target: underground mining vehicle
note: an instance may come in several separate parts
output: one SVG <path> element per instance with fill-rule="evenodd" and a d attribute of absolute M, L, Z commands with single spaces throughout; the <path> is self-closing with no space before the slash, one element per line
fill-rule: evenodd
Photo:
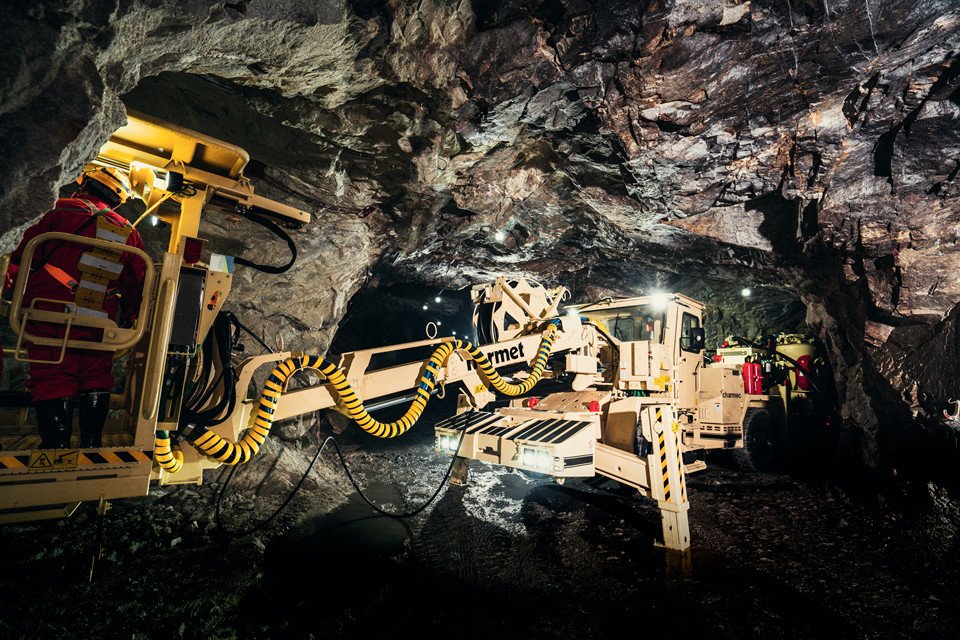
<path fill-rule="evenodd" d="M 759 346 L 735 347 L 727 343 L 712 359 L 704 356 L 703 304 L 681 294 L 662 294 L 565 307 L 561 334 L 570 338 L 551 352 L 567 351 L 549 374 L 567 382 L 571 390 L 511 400 L 507 406 L 490 411 L 479 410 L 493 398 L 482 384 L 473 396 L 461 395 L 461 413 L 436 425 L 438 448 L 456 453 L 462 461 L 455 467 L 454 482 L 467 478 L 467 458 L 554 476 L 559 483 L 570 477 L 606 476 L 659 501 L 666 547 L 683 550 L 689 545 L 685 475 L 706 468 L 702 459 L 684 463 L 684 454 L 716 449 L 743 451 L 753 467 L 763 469 L 773 464 L 789 430 L 788 417 L 809 399 L 812 342 L 796 336 L 785 337 L 775 351 Z M 516 362 L 518 353 L 504 345 L 494 355 L 498 364 Z M 546 304 L 540 302 L 527 317 L 535 318 Z M 496 295 L 476 295 L 477 300 L 497 300 Z M 506 323 L 515 330 L 523 325 Z"/>
<path fill-rule="evenodd" d="M 157 265 L 141 250 L 109 240 L 54 233 L 42 233 L 27 243 L 21 264 L 28 264 L 42 243 L 67 241 L 88 245 L 108 258 L 129 251 L 148 264 L 139 318 L 131 328 L 80 311 L 81 299 L 56 312 L 23 305 L 30 269 L 19 270 L 10 302 L 2 306 L 17 343 L 3 352 L 19 362 L 30 362 L 26 343 L 55 347 L 62 357 L 68 348 L 110 352 L 126 366 L 123 387 L 111 395 L 112 414 L 101 447 L 42 450 L 25 394 L 6 394 L 0 422 L 0 520 L 10 522 L 69 515 L 80 502 L 146 495 L 150 484 L 201 484 L 205 469 L 248 462 L 264 443 L 274 422 L 326 409 L 338 412 L 375 437 L 397 437 L 418 421 L 431 396 L 458 387 L 458 414 L 435 425 L 437 447 L 453 457 L 453 482 L 467 481 L 469 460 L 489 462 L 558 478 L 607 476 L 656 499 L 661 509 L 666 547 L 683 550 L 689 546 L 685 473 L 704 467 L 702 460 L 685 466 L 683 451 L 742 447 L 763 411 L 774 417 L 779 401 L 755 386 L 744 390 L 743 363 L 724 360 L 703 364 L 702 304 L 677 293 L 559 308 L 567 292 L 562 286 L 550 289 L 520 277 L 498 279 L 467 289 L 472 340 L 438 336 L 428 324 L 424 340 L 342 354 L 336 363 L 322 356 L 271 349 L 255 335 L 267 352 L 235 362 L 238 331 L 248 330 L 222 308 L 230 292 L 234 264 L 280 274 L 284 271 L 234 257 L 207 253 L 197 235 L 202 214 L 243 216 L 293 244 L 282 227 L 300 227 L 311 220 L 308 213 L 259 196 L 243 171 L 249 159 L 243 148 L 142 115 L 130 115 L 127 125 L 115 132 L 90 163 L 125 171 L 146 208 L 140 220 L 153 213 L 170 226 L 168 247 Z M 405 415 L 391 422 L 378 422 L 369 411 L 409 402 Z M 530 395 L 541 378 L 564 384 L 564 390 L 541 397 Z M 47 338 L 30 330 L 37 323 L 63 326 L 63 338 Z M 80 340 L 70 334 L 76 326 L 101 330 L 100 340 Z M 303 378 L 291 389 L 289 381 L 306 369 L 319 374 L 313 384 Z M 508 405 L 486 410 L 504 396 L 514 398 Z M 258 397 L 247 397 L 254 380 L 262 390 Z"/>

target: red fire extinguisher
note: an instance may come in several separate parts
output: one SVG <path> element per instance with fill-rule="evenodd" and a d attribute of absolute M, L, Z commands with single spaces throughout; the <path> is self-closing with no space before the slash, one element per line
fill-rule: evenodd
<path fill-rule="evenodd" d="M 763 377 L 760 364 L 747 362 L 742 365 L 741 374 L 743 378 L 744 390 L 746 394 L 758 395 L 762 395 L 763 391 Z"/>
<path fill-rule="evenodd" d="M 797 388 L 801 390 L 810 390 L 812 386 L 808 375 L 811 371 L 811 363 L 812 359 L 810 355 L 802 355 L 797 358 L 797 366 L 795 368 L 797 383 Z"/>

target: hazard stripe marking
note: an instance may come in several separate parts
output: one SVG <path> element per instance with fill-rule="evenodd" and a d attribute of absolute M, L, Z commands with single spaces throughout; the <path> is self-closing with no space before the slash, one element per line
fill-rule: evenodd
<path fill-rule="evenodd" d="M 677 448 L 677 460 L 679 472 L 680 480 L 680 494 L 681 502 L 686 502 L 685 490 L 684 471 L 683 469 L 682 452 L 680 448 L 679 438 L 678 437 Z"/>
<path fill-rule="evenodd" d="M 489 417 L 499 417 L 492 413 L 481 411 L 468 411 L 444 420 L 436 424 L 436 428 L 444 428 L 454 430 L 460 430 L 477 424 L 481 421 L 486 422 Z"/>
<path fill-rule="evenodd" d="M 24 455 L 6 456 L 0 456 L 0 470 L 18 470 L 41 471 L 74 470 L 79 468 L 103 465 L 125 465 L 151 461 L 153 457 L 153 451 L 127 450 L 102 450 L 98 452 L 77 453 L 76 464 L 68 467 L 61 466 L 36 464 L 30 467 L 31 455 L 36 455 L 38 462 L 41 458 L 37 453 Z M 56 456 L 59 450 L 50 450 L 52 455 Z"/>
<path fill-rule="evenodd" d="M 29 456 L 6 456 L 4 457 L 0 457 L 0 463 L 4 468 L 17 469 L 26 468 L 27 464 L 29 460 Z"/>
<path fill-rule="evenodd" d="M 662 479 L 664 491 L 664 500 L 669 501 L 671 494 L 671 490 L 667 460 L 667 455 L 665 447 L 665 433 L 661 432 L 658 437 L 658 444 L 662 466 Z M 658 422 L 660 421 L 660 409 L 656 410 Z"/>
<path fill-rule="evenodd" d="M 122 460 L 115 454 L 113 452 L 105 451 L 101 455 L 107 462 L 112 463 L 122 463 Z"/>
<path fill-rule="evenodd" d="M 577 433 L 581 431 L 592 424 L 589 422 L 577 422 L 577 423 L 569 427 L 552 440 L 552 444 L 561 444 L 563 443 Z"/>
<path fill-rule="evenodd" d="M 594 460 L 593 455 L 583 455 L 564 458 L 564 466 L 568 468 L 570 467 L 588 465 L 593 464 Z"/>

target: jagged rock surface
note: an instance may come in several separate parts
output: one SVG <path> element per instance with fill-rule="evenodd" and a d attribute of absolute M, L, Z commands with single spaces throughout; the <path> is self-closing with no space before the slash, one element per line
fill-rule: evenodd
<path fill-rule="evenodd" d="M 654 271 L 787 288 L 807 304 L 808 321 L 828 346 L 851 435 L 852 447 L 866 464 L 899 464 L 918 444 L 950 442 L 950 431 L 935 420 L 941 403 L 960 394 L 951 366 L 960 356 L 956 335 L 960 144 L 960 4 L 953 0 L 772 1 L 690 0 L 595 2 L 568 0 L 321 2 L 115 2 L 75 0 L 14 7 L 0 28 L 8 45 L 0 55 L 8 72 L 0 82 L 0 127 L 7 151 L 0 160 L 0 202 L 8 246 L 23 220 L 39 214 L 123 118 L 123 103 L 231 140 L 251 150 L 268 191 L 315 212 L 316 222 L 297 237 L 306 255 L 286 286 L 241 277 L 237 298 L 282 324 L 289 339 L 305 333 L 308 348 L 326 346 L 347 300 L 374 271 L 386 281 L 418 281 L 449 287 L 507 270 L 571 285 L 581 298 L 601 290 L 627 292 L 655 280 Z M 231 223 L 220 221 L 213 235 L 237 237 Z M 273 252 L 251 241 L 247 251 Z"/>

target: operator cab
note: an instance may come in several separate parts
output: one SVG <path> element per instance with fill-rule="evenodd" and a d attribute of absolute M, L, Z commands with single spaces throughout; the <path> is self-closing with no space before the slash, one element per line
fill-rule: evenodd
<path fill-rule="evenodd" d="M 681 407 L 695 404 L 694 389 L 680 389 L 678 384 L 672 384 L 675 377 L 678 382 L 687 379 L 686 373 L 695 373 L 701 362 L 704 345 L 704 331 L 702 325 L 703 304 L 681 294 L 671 293 L 608 301 L 567 307 L 569 313 L 575 313 L 597 328 L 610 344 L 599 351 L 602 366 L 608 373 L 603 380 L 630 395 L 644 395 L 648 393 L 672 390 L 681 401 Z"/>

